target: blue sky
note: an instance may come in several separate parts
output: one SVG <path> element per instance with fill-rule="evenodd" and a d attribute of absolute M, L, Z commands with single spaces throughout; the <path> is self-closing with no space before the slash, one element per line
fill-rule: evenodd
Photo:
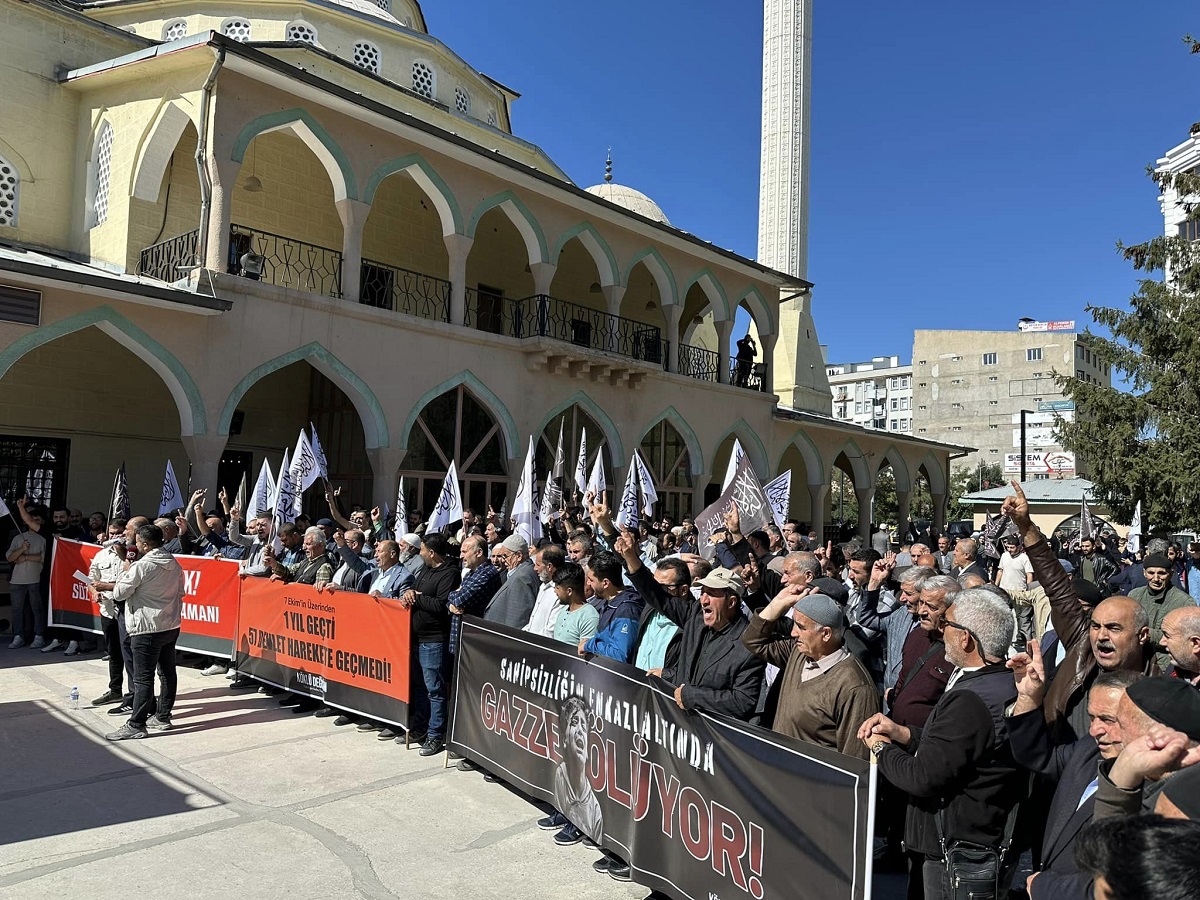
<path fill-rule="evenodd" d="M 1194 0 L 1029 2 L 1002 6 L 934 0 L 913 4 L 816 0 L 814 22 L 810 268 L 818 330 L 834 362 L 894 353 L 909 361 L 913 328 L 1013 329 L 1019 316 L 1086 321 L 1085 304 L 1123 305 L 1136 286 L 1134 273 L 1113 251 L 1116 240 L 1138 241 L 1162 229 L 1155 188 L 1144 174 L 1146 165 L 1183 139 L 1200 114 L 1193 97 L 1200 59 L 1189 55 L 1180 38 L 1200 25 Z M 610 0 L 603 4 L 536 0 L 500 5 L 491 0 L 424 1 L 429 29 L 479 69 L 523 93 L 513 112 L 515 132 L 540 145 L 583 187 L 602 179 L 606 148 L 612 145 L 616 180 L 650 194 L 678 227 L 748 256 L 756 253 L 761 79 L 761 5 L 753 0 L 717 4 L 711 0 Z"/>

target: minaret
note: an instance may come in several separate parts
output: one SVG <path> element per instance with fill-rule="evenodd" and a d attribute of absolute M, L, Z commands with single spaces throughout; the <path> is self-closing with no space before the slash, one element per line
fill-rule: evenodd
<path fill-rule="evenodd" d="M 800 279 L 807 279 L 810 158 L 810 115 L 813 0 L 764 0 L 762 121 L 758 261 Z M 811 294 L 789 289 L 781 293 L 779 333 L 772 361 L 775 369 L 774 387 L 783 405 L 831 414 L 832 401 L 811 309 Z"/>

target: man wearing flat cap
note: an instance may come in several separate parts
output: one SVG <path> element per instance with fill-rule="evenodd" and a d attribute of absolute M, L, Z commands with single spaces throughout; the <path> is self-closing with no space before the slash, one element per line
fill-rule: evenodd
<path fill-rule="evenodd" d="M 1106 760 L 1100 765 L 1096 794 L 1095 818 L 1153 812 L 1167 780 L 1180 768 L 1200 762 L 1200 692 L 1182 679 L 1160 676 L 1145 678 L 1129 687 L 1118 705 L 1117 716 L 1124 737 L 1124 747 L 1116 760 Z"/>
<path fill-rule="evenodd" d="M 743 645 L 766 662 L 781 668 L 782 682 L 772 728 L 781 733 L 864 759 L 868 758 L 867 748 L 855 738 L 860 724 L 879 711 L 879 695 L 867 669 L 844 648 L 845 618 L 837 602 L 821 593 L 800 594 L 801 588 L 786 587 L 760 613 L 756 613 L 742 636 Z M 791 615 L 791 639 L 780 638 L 777 621 L 786 614 Z"/>
<path fill-rule="evenodd" d="M 735 571 L 721 567 L 713 570 L 698 582 L 701 592 L 699 602 L 694 600 L 684 584 L 681 590 L 673 588 L 670 570 L 663 570 L 662 582 L 643 565 L 632 533 L 624 530 L 613 548 L 622 556 L 631 582 L 646 604 L 660 612 L 681 629 L 678 658 L 661 669 L 660 676 L 673 686 L 676 703 L 684 710 L 701 709 L 747 720 L 754 714 L 763 684 L 765 663 L 746 648 L 741 639 L 748 625 L 740 603 L 745 592 L 742 577 Z"/>

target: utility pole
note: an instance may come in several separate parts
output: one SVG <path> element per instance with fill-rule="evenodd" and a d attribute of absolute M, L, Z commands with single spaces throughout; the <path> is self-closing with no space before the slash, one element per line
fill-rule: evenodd
<path fill-rule="evenodd" d="M 1023 484 L 1026 480 L 1026 467 L 1027 463 L 1026 454 L 1026 417 L 1032 410 L 1021 409 L 1020 412 L 1020 482 Z"/>

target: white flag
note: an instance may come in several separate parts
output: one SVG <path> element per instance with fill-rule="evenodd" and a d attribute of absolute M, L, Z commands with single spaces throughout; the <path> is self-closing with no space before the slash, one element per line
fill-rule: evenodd
<path fill-rule="evenodd" d="M 540 512 L 540 518 L 543 523 L 549 522 L 555 512 L 561 508 L 563 493 L 563 477 L 565 465 L 565 458 L 563 442 L 563 421 L 560 419 L 560 432 L 558 438 L 552 470 L 548 473 L 544 487 Z"/>
<path fill-rule="evenodd" d="M 405 480 L 402 475 L 399 480 L 397 499 L 397 505 L 396 516 L 394 524 L 394 539 L 398 541 L 408 530 L 408 518 L 405 487 Z"/>
<path fill-rule="evenodd" d="M 614 523 L 620 528 L 637 529 L 639 524 L 638 488 L 639 474 L 639 463 L 638 456 L 635 449 L 635 455 L 631 461 L 616 518 Z"/>
<path fill-rule="evenodd" d="M 787 518 L 790 502 L 791 471 L 790 468 L 762 488 L 767 497 L 776 526 L 782 530 L 783 525 Z"/>
<path fill-rule="evenodd" d="M 435 506 L 426 527 L 426 534 L 432 534 L 437 533 L 454 522 L 461 521 L 463 517 L 463 507 L 461 494 L 454 462 L 452 461 L 445 478 Z"/>
<path fill-rule="evenodd" d="M 290 476 L 290 451 L 285 448 L 279 475 L 277 479 L 271 505 L 274 512 L 274 521 L 276 529 L 282 523 L 294 521 L 295 515 L 293 510 L 296 493 Z"/>
<path fill-rule="evenodd" d="M 0 497 L 0 516 L 11 516 L 12 514 L 3 497 Z"/>
<path fill-rule="evenodd" d="M 1141 501 L 1139 500 L 1136 505 L 1132 520 L 1129 527 L 1127 548 L 1130 552 L 1135 554 L 1139 552 L 1141 548 L 1141 540 L 1142 528 Z"/>
<path fill-rule="evenodd" d="M 319 477 L 328 481 L 328 470 L 327 459 L 320 441 L 314 424 L 310 421 L 311 439 L 311 447 L 316 460 Z"/>
<path fill-rule="evenodd" d="M 597 451 L 597 457 L 593 465 L 586 487 L 585 493 L 589 492 L 594 494 L 595 499 L 601 499 L 602 495 L 607 487 L 603 463 L 603 450 Z"/>
<path fill-rule="evenodd" d="M 274 476 L 270 469 L 268 462 L 264 459 L 262 463 L 256 484 L 253 493 L 248 500 L 246 509 L 242 510 L 244 521 L 249 522 L 267 513 L 272 507 L 276 488 Z"/>
<path fill-rule="evenodd" d="M 158 515 L 162 516 L 170 514 L 184 506 L 185 502 L 178 484 L 170 458 L 166 464 L 166 469 L 161 492 Z"/>
<path fill-rule="evenodd" d="M 580 495 L 584 494 L 587 489 L 587 471 L 586 456 L 587 452 L 586 433 L 586 429 L 581 427 L 580 446 L 579 453 L 575 470 L 575 483 Z"/>
<path fill-rule="evenodd" d="M 527 453 L 512 510 L 516 531 L 523 536 L 528 543 L 532 545 L 543 535 L 535 499 L 534 450 L 534 438 L 531 436 Z"/>
<path fill-rule="evenodd" d="M 289 475 L 294 493 L 293 508 L 293 520 L 302 513 L 303 493 L 319 479 L 318 462 L 307 433 L 301 428 L 289 468 Z"/>
<path fill-rule="evenodd" d="M 744 451 L 739 440 L 735 437 L 723 482 L 722 483 L 722 493 L 726 490 L 735 477 L 737 469 L 744 455 Z"/>
<path fill-rule="evenodd" d="M 652 516 L 658 497 L 652 474 L 642 458 L 639 450 L 635 448 L 634 457 L 638 473 L 638 480 L 642 496 L 642 511 L 645 516 Z"/>

